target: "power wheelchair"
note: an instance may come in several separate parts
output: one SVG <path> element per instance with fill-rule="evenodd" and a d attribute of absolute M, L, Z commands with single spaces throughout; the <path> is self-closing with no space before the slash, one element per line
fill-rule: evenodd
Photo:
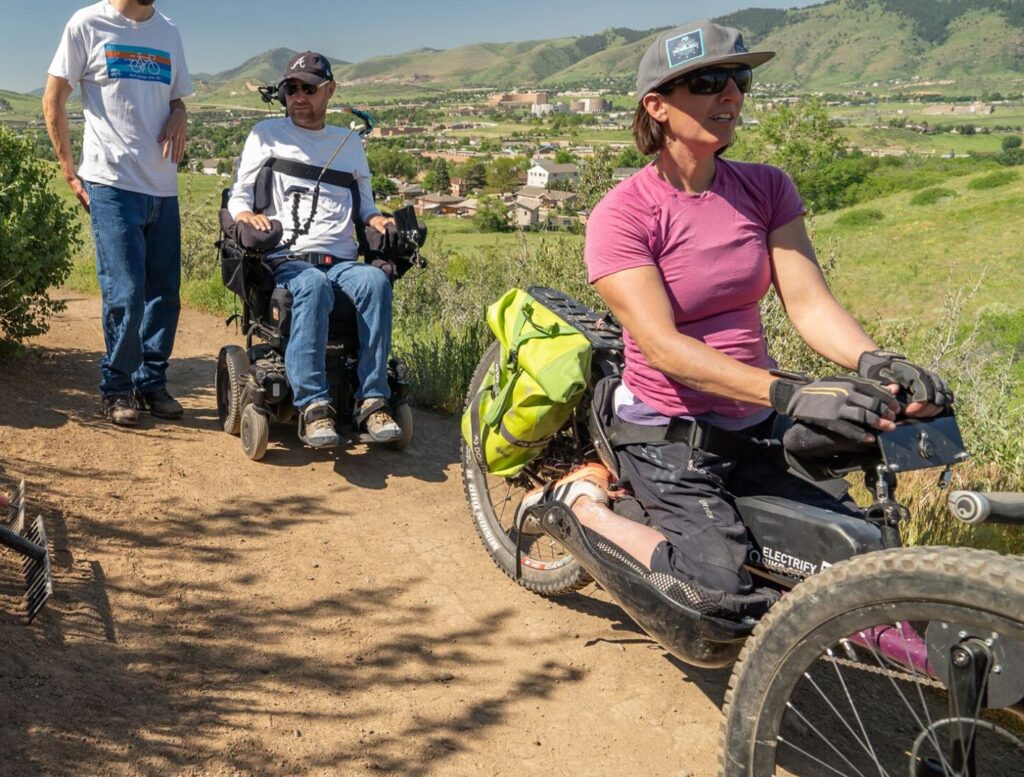
<path fill-rule="evenodd" d="M 293 394 L 286 377 L 284 355 L 290 333 L 292 296 L 287 289 L 275 287 L 269 253 L 279 247 L 283 230 L 276 220 L 271 233 L 259 233 L 233 221 L 226 207 L 231 189 L 223 190 L 220 215 L 221 236 L 216 242 L 220 255 L 222 280 L 242 301 L 242 311 L 227 321 L 239 320 L 246 338 L 245 347 L 225 345 L 218 354 L 215 380 L 218 417 L 226 433 L 240 436 L 243 450 L 251 460 L 261 460 L 267 451 L 271 421 L 303 421 L 293 404 Z M 326 367 L 332 406 L 338 410 L 337 427 L 339 434 L 351 442 L 370 443 L 374 440 L 359 428 L 363 418 L 354 418 L 359 346 L 355 307 L 348 297 L 335 288 L 335 303 L 329 321 Z M 393 213 L 397 230 L 384 236 L 357 223 L 356 230 L 360 251 L 367 263 L 389 262 L 394 268 L 392 282 L 414 266 L 425 267 L 425 260 L 418 251 L 426 239 L 426 227 L 418 222 L 410 205 Z M 264 212 L 269 202 L 269 177 L 275 171 L 347 186 L 353 194 L 353 213 L 359 213 L 359 195 L 355 180 L 349 173 L 320 169 L 287 160 L 271 159 L 265 164 L 256 183 L 254 212 Z M 413 436 L 413 417 L 408 402 L 407 368 L 400 359 L 389 358 L 388 383 L 392 395 L 386 406 L 402 431 L 401 437 L 383 444 L 399 450 L 407 447 Z"/>

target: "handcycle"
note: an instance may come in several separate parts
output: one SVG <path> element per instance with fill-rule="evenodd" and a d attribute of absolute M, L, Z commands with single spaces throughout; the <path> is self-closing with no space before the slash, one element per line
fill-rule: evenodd
<path fill-rule="evenodd" d="M 461 463 L 466 495 L 478 535 L 498 567 L 526 589 L 547 596 L 567 595 L 595 581 L 660 645 L 685 663 L 703 668 L 734 665 L 725 701 L 720 764 L 723 777 L 761 777 L 774 774 L 939 777 L 1007 777 L 1024 772 L 1024 562 L 1020 558 L 966 548 L 902 547 L 900 528 L 910 514 L 896 499 L 898 477 L 906 472 L 938 466 L 948 483 L 949 467 L 967 458 L 953 416 L 903 423 L 858 455 L 810 458 L 793 446 L 791 462 L 806 477 L 821 480 L 861 469 L 875 501 L 856 518 L 775 497 L 743 497 L 736 502 L 752 542 L 746 567 L 760 583 L 782 592 L 782 599 L 761 618 L 723 618 L 706 590 L 675 578 L 650 573 L 615 545 L 581 525 L 567 506 L 554 500 L 528 510 L 541 532 L 521 530 L 517 516 L 523 495 L 598 457 L 615 474 L 617 465 L 604 427 L 602 382 L 615 379 L 623 367 L 621 329 L 612 316 L 593 311 L 555 290 L 531 287 L 532 297 L 585 334 L 593 349 L 591 385 L 572 416 L 539 456 L 513 478 L 491 476 L 463 440 Z M 967 522 L 1024 523 L 1024 494 L 984 494 L 960 491 L 949 495 L 951 513 Z M 482 356 L 466 396 L 471 402 L 506 355 L 495 341 Z"/>

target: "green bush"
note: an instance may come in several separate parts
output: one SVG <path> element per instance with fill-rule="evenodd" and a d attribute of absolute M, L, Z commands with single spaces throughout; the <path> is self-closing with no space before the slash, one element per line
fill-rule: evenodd
<path fill-rule="evenodd" d="M 970 181 L 967 188 L 971 190 L 985 190 L 1000 187 L 1008 184 L 1017 179 L 1018 175 L 1016 171 L 1008 170 L 1003 171 L 997 171 Z"/>
<path fill-rule="evenodd" d="M 71 269 L 71 252 L 79 244 L 77 215 L 48 185 L 53 176 L 53 165 L 34 158 L 32 143 L 0 124 L 0 258 L 0 346 L 9 347 L 20 343 L 23 339 L 46 332 L 50 315 L 64 308 L 61 302 L 50 299 L 48 289 L 63 283 Z"/>
<path fill-rule="evenodd" d="M 950 198 L 958 195 L 952 190 L 942 187 L 932 187 L 916 192 L 910 199 L 910 204 L 914 206 L 921 206 L 932 205 L 943 199 Z"/>
<path fill-rule="evenodd" d="M 884 215 L 880 210 L 873 208 L 865 208 L 863 209 L 851 210 L 839 216 L 836 220 L 837 225 L 849 227 L 861 227 L 870 226 L 884 220 Z"/>

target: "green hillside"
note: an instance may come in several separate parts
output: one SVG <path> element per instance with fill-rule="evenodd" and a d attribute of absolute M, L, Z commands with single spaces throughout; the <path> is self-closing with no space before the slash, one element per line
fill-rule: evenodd
<path fill-rule="evenodd" d="M 788 10 L 752 8 L 719 17 L 717 21 L 743 29 L 749 47 L 778 51 L 778 56 L 758 72 L 761 81 L 793 85 L 802 90 L 845 91 L 868 88 L 874 91 L 902 90 L 979 95 L 986 90 L 1008 94 L 1024 92 L 1024 5 L 1020 0 L 832 0 L 818 5 Z M 478 43 L 445 50 L 422 48 L 395 55 L 373 57 L 353 65 L 331 56 L 342 89 L 408 85 L 412 91 L 397 90 L 395 96 L 424 90 L 479 86 L 498 88 L 601 85 L 613 80 L 621 90 L 633 80 L 640 56 L 659 31 L 616 28 L 592 35 L 510 43 Z M 197 102 L 220 106 L 259 107 L 255 86 L 276 81 L 294 51 L 277 47 L 218 74 L 197 76 Z M 38 111 L 34 97 L 0 92 L 14 110 L 0 116 Z"/>
<path fill-rule="evenodd" d="M 40 97 L 33 96 L 5 90 L 0 90 L 0 122 L 7 120 L 23 121 L 37 118 L 41 118 L 42 113 Z"/>
<path fill-rule="evenodd" d="M 940 186 L 950 194 L 929 205 L 913 205 L 914 192 L 903 192 L 844 210 L 827 213 L 815 219 L 816 241 L 820 248 L 835 239 L 839 257 L 835 286 L 837 293 L 859 317 L 900 318 L 932 323 L 942 316 L 946 287 L 969 288 L 980 282 L 979 294 L 968 304 L 968 312 L 1008 310 L 1024 312 L 1024 299 L 1021 295 L 1021 255 L 1019 231 L 1007 227 L 1018 222 L 1024 207 L 1024 173 L 1016 173 L 1008 184 L 986 189 L 971 188 L 972 182 L 993 174 L 983 173 L 945 180 Z"/>

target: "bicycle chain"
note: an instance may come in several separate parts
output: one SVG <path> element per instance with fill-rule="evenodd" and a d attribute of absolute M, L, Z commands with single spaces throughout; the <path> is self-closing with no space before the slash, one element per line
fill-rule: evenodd
<path fill-rule="evenodd" d="M 820 658 L 830 660 L 837 664 L 869 673 L 885 676 L 890 678 L 934 688 L 945 691 L 947 687 L 941 682 L 920 674 L 912 674 L 904 671 L 893 669 L 887 669 L 857 661 L 841 658 L 836 655 L 829 657 L 824 656 Z"/>

